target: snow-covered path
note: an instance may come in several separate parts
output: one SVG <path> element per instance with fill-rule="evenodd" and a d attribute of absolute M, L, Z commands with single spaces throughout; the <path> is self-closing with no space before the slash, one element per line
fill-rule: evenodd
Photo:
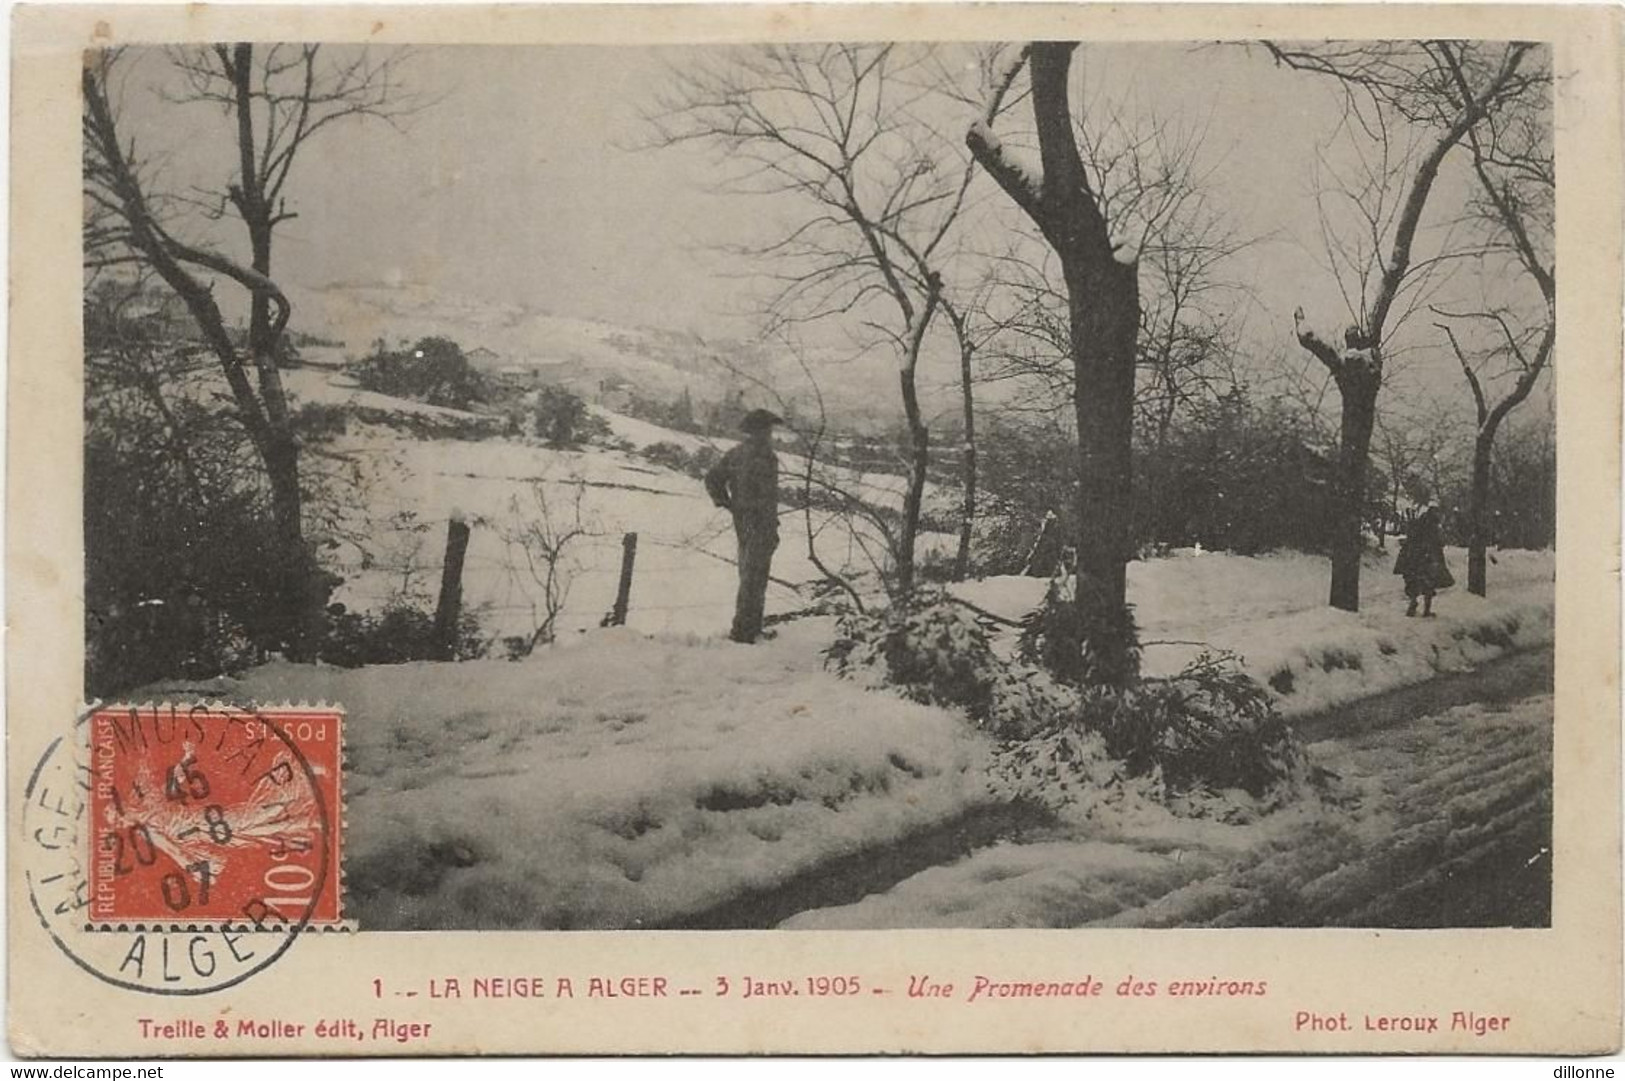
<path fill-rule="evenodd" d="M 1318 721 L 1316 728 L 1349 733 L 1310 744 L 1316 763 L 1339 777 L 1331 801 L 1300 806 L 1243 827 L 1153 814 L 1018 843 L 993 844 L 959 860 L 921 872 L 852 904 L 804 912 L 780 924 L 792 928 L 1109 926 L 1120 927 L 1271 926 L 1542 926 L 1550 919 L 1551 735 L 1550 653 L 1510 657 L 1477 678 L 1462 677 L 1445 688 L 1419 687 L 1390 698 L 1387 711 L 1339 711 Z M 1422 712 L 1403 709 L 1402 695 Z"/>

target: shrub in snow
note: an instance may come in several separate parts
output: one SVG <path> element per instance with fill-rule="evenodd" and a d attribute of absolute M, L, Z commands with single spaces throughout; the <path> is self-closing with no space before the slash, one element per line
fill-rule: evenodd
<path fill-rule="evenodd" d="M 323 662 L 343 667 L 355 667 L 378 664 L 394 664 L 433 659 L 436 655 L 433 613 L 404 603 L 396 603 L 377 613 L 346 612 L 340 604 L 329 615 L 327 633 L 318 654 Z M 484 657 L 489 644 L 482 635 L 478 613 L 465 608 L 461 611 L 453 645 L 453 659 L 461 661 Z"/>
<path fill-rule="evenodd" d="M 509 406 L 502 410 L 501 421 L 501 431 L 503 435 L 512 438 L 522 438 L 534 434 L 534 418 L 528 410 L 518 406 Z"/>
<path fill-rule="evenodd" d="M 457 343 L 441 337 L 426 337 L 409 349 L 394 351 L 378 346 L 373 353 L 350 366 L 349 371 L 363 389 L 438 406 L 462 409 L 487 398 L 487 389 L 481 375 L 470 365 Z"/>
<path fill-rule="evenodd" d="M 892 686 L 913 701 L 962 709 L 982 727 L 999 739 L 1022 739 L 1066 727 L 1079 712 L 1079 691 L 1029 664 L 1011 662 L 993 653 L 989 631 L 968 609 L 929 591 L 916 591 L 914 602 L 864 614 L 845 610 L 838 617 L 836 641 L 825 651 L 826 665 L 841 675 L 874 686 Z"/>
<path fill-rule="evenodd" d="M 1129 779 L 1122 763 L 1110 759 L 1102 735 L 1068 723 L 1027 739 L 1009 741 L 999 748 L 990 767 L 990 787 L 994 794 L 1011 802 L 1033 804 L 1054 812 L 1086 817 L 1101 806 L 1124 795 Z"/>
<path fill-rule="evenodd" d="M 219 426 L 182 402 L 174 411 L 179 427 L 168 430 L 160 419 L 125 413 L 128 424 L 120 433 L 93 423 L 85 439 L 85 681 L 88 695 L 110 697 L 160 677 L 204 678 L 261 663 L 268 652 L 283 648 L 289 637 L 287 590 L 290 579 L 309 582 L 311 607 L 322 605 L 339 580 L 321 568 L 313 544 L 290 554 L 274 542 L 276 534 L 265 496 L 241 454 L 242 447 L 230 425 Z M 195 442 L 179 450 L 182 430 Z"/>
<path fill-rule="evenodd" d="M 994 791 L 1010 798 L 1036 802 L 1055 810 L 1084 810 L 1129 792 L 1150 796 L 1183 814 L 1232 818 L 1270 809 L 1296 796 L 1311 774 L 1306 760 L 1287 723 L 1275 709 L 1267 692 L 1230 661 L 1204 654 L 1175 677 L 1144 680 L 1128 688 L 1090 687 L 1078 691 L 1074 710 L 1055 714 L 1055 720 L 1026 738 L 1007 741 L 997 750 L 992 775 Z"/>
<path fill-rule="evenodd" d="M 1100 727 L 1110 755 L 1123 761 L 1132 776 L 1160 769 L 1169 791 L 1180 793 L 1202 788 L 1243 790 L 1253 797 L 1264 798 L 1278 785 L 1302 777 L 1305 759 L 1286 721 L 1279 715 L 1267 691 L 1228 660 L 1204 654 L 1174 678 L 1147 680 L 1114 696 L 1100 695 Z"/>
<path fill-rule="evenodd" d="M 936 592 L 921 590 L 908 600 L 878 611 L 844 613 L 838 618 L 836 639 L 824 652 L 827 667 L 848 678 L 897 688 L 905 697 L 921 703 L 962 707 L 973 718 L 981 722 L 988 716 L 994 684 L 1001 672 L 1001 662 L 993 653 L 988 632 L 968 610 Z"/>
<path fill-rule="evenodd" d="M 1039 666 L 1060 681 L 1075 686 L 1126 685 L 1138 677 L 1140 652 L 1136 627 L 1130 605 L 1093 604 L 1088 615 L 1080 611 L 1075 599 L 1076 579 L 1063 571 L 1051 581 L 1042 603 L 1023 619 L 1018 645 L 1018 658 L 1026 664 Z M 1129 642 L 1127 650 L 1098 649 L 1094 643 Z"/>
<path fill-rule="evenodd" d="M 943 584 L 959 581 L 957 555 L 951 551 L 928 550 L 919 554 L 916 559 L 916 578 L 923 582 Z"/>
<path fill-rule="evenodd" d="M 302 445 L 325 444 L 346 433 L 348 423 L 349 411 L 343 404 L 317 402 L 305 402 L 290 410 L 290 421 Z"/>
<path fill-rule="evenodd" d="M 956 486 L 946 485 L 928 491 L 923 498 L 919 528 L 923 532 L 958 535 L 963 522 L 963 494 Z"/>
<path fill-rule="evenodd" d="M 990 783 L 996 794 L 1058 810 L 1084 808 L 1134 792 L 1191 815 L 1233 817 L 1266 809 L 1295 796 L 1308 771 L 1304 756 L 1267 690 L 1238 668 L 1233 659 L 1204 653 L 1174 677 L 1131 680 L 1125 687 L 1081 682 L 1091 673 L 1089 651 L 1063 580 L 1058 580 L 1022 632 L 1017 660 L 1006 660 L 993 651 L 988 631 L 970 612 L 939 594 L 916 592 L 913 602 L 874 612 L 841 614 L 834 643 L 825 652 L 827 664 L 842 676 L 896 689 L 915 702 L 960 708 L 999 741 Z"/>
<path fill-rule="evenodd" d="M 1023 665 L 1007 665 L 994 682 L 986 726 L 996 737 L 1009 740 L 1025 739 L 1066 728 L 1079 711 L 1079 691 L 1055 680 L 1042 671 Z"/>
<path fill-rule="evenodd" d="M 610 435 L 609 423 L 602 417 L 592 413 L 581 398 L 563 387 L 545 386 L 540 389 L 534 409 L 535 430 L 537 435 L 551 446 L 577 446 Z"/>
<path fill-rule="evenodd" d="M 638 453 L 645 459 L 657 465 L 701 480 L 721 456 L 715 447 L 708 445 L 699 446 L 691 452 L 679 444 L 668 441 L 661 441 L 643 447 Z"/>

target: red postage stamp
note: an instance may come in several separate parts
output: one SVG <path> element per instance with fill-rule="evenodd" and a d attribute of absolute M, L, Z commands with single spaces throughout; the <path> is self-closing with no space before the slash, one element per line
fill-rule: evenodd
<path fill-rule="evenodd" d="M 333 926 L 342 920 L 342 710 L 330 707 L 243 707 L 214 703 L 105 707 L 92 713 L 90 731 L 91 807 L 91 924 L 206 924 L 265 930 Z"/>

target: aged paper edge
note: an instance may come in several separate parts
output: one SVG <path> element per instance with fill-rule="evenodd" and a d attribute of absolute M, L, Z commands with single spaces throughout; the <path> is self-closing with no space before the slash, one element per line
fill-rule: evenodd
<path fill-rule="evenodd" d="M 420 1012 L 442 1035 L 406 1053 L 1269 1051 L 1601 1052 L 1620 1047 L 1619 638 L 1618 630 L 1621 250 L 1620 11 L 1598 7 L 918 5 L 899 6 L 335 7 L 17 7 L 13 25 L 13 162 L 12 294 L 10 402 L 8 752 L 14 854 L 19 793 L 41 748 L 68 726 L 80 692 L 82 601 L 77 63 L 82 48 L 118 43 L 250 38 L 405 43 L 715 43 L 787 39 L 1021 39 L 1032 37 L 1132 40 L 1445 36 L 1550 40 L 1569 83 L 1558 98 L 1560 320 L 1565 351 L 1557 378 L 1560 454 L 1553 928 L 1539 931 L 1016 931 L 360 934 L 317 938 L 245 986 L 182 1005 L 119 991 L 64 968 L 11 876 L 9 1030 L 17 1054 L 264 1054 L 266 1049 L 137 1038 L 130 1017 L 217 1016 L 224 1009 L 369 1015 L 372 978 L 417 980 L 453 972 L 628 975 L 667 972 L 698 981 L 715 973 L 868 974 L 897 988 L 918 971 L 965 979 L 980 971 L 1033 979 L 1062 967 L 1100 976 L 1265 976 L 1279 989 L 1262 1002 L 1209 1002 L 1200 1014 L 1110 1002 L 924 1007 L 894 998 L 849 1009 L 827 1003 L 693 1000 L 679 1003 L 452 1004 Z M 1291 1032 L 1296 1007 L 1397 1013 L 1462 1007 L 1518 1015 L 1521 1028 L 1511 1039 L 1378 1043 L 1356 1031 L 1343 1039 Z M 279 1052 L 333 1053 L 316 1041 L 292 1042 Z"/>

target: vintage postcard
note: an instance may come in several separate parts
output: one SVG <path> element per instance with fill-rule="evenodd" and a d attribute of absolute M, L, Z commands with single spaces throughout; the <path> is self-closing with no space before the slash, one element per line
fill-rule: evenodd
<path fill-rule="evenodd" d="M 1621 13 L 1602 7 L 916 5 L 898 6 L 20 6 L 14 18 L 7 597 L 9 1041 L 19 1056 L 311 1056 L 614 1053 L 1194 1052 L 1600 1053 L 1620 1047 L 1620 539 Z"/>

